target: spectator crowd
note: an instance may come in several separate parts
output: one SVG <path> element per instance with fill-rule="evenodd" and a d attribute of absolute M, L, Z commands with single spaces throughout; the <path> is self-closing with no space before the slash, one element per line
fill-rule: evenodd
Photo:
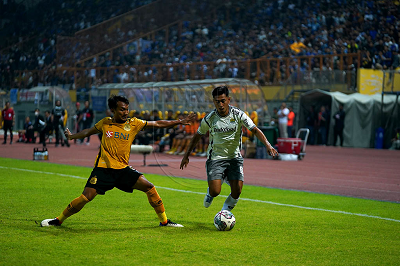
<path fill-rule="evenodd" d="M 81 66 L 91 68 L 97 67 L 128 66 L 126 71 L 129 76 L 124 81 L 134 81 L 134 72 L 138 71 L 135 66 L 160 64 L 171 65 L 179 63 L 208 62 L 216 62 L 213 71 L 231 77 L 238 77 L 243 71 L 238 62 L 249 59 L 344 54 L 362 52 L 361 65 L 352 67 L 384 69 L 396 69 L 399 65 L 399 1 L 328 0 L 318 1 L 289 0 L 269 1 L 245 1 L 231 0 L 216 8 L 215 12 L 203 12 L 202 16 L 190 16 L 188 12 L 181 12 L 177 6 L 177 12 L 182 15 L 182 28 L 174 27 L 170 30 L 167 39 L 165 32 L 159 32 L 150 40 L 143 40 L 140 50 L 130 49 L 128 44 L 86 62 Z M 11 81 L 13 70 L 55 69 L 62 66 L 56 64 L 57 50 L 57 35 L 70 35 L 77 31 L 87 28 L 132 9 L 151 3 L 153 1 L 89 1 L 52 1 L 44 0 L 28 10 L 21 4 L 9 0 L 2 2 L 0 14 L 3 19 L 0 30 L 2 47 L 33 37 L 32 42 L 2 50 L 0 54 L 1 88 Z M 294 60 L 290 67 L 290 71 L 305 70 L 311 68 L 330 70 L 337 67 L 338 60 L 330 61 L 327 57 L 320 67 L 320 60 L 304 61 L 299 64 Z M 118 44 L 135 39 L 135 29 L 116 27 L 117 34 L 114 39 L 104 32 L 102 37 Z M 88 48 L 79 44 L 76 48 L 74 62 L 82 60 L 85 53 L 78 50 Z M 156 75 L 158 68 L 148 68 L 143 75 Z M 271 67 L 271 73 L 278 73 L 279 64 L 274 63 Z M 115 81 L 100 77 L 99 83 Z M 152 23 L 154 18 L 149 17 L 147 23 Z M 193 7 L 199 1 L 193 0 Z M 47 82 L 54 82 L 50 77 Z M 65 79 L 76 78 L 71 76 Z"/>

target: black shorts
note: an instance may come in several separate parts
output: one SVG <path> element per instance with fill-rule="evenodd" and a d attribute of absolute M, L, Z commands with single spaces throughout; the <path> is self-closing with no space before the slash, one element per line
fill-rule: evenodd
<path fill-rule="evenodd" d="M 132 193 L 133 191 L 133 187 L 136 183 L 138 179 L 143 174 L 129 166 L 122 169 L 116 169 L 96 167 L 92 170 L 91 174 L 86 184 L 86 187 L 95 188 L 98 194 L 104 195 L 106 191 L 113 189 L 115 187 L 125 192 Z"/>
<path fill-rule="evenodd" d="M 4 121 L 3 129 L 4 131 L 8 130 L 12 131 L 13 129 L 13 121 L 11 120 L 4 120 L 3 123 Z"/>

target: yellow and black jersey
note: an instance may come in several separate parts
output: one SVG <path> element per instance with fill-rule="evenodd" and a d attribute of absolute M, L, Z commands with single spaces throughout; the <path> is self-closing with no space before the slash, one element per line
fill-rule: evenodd
<path fill-rule="evenodd" d="M 127 167 L 129 164 L 129 160 L 132 142 L 139 131 L 140 131 L 147 125 L 147 121 L 142 120 L 135 118 L 127 119 L 126 123 L 114 123 L 111 117 L 106 117 L 95 124 L 95 128 L 102 134 L 101 145 L 99 153 L 96 159 L 94 167 L 121 169 Z"/>

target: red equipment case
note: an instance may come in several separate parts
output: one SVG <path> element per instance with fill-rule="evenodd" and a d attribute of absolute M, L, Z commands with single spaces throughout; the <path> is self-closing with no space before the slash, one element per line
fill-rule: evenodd
<path fill-rule="evenodd" d="M 298 155 L 300 154 L 303 142 L 304 141 L 300 138 L 279 138 L 277 139 L 278 151 L 279 153 L 294 154 Z"/>

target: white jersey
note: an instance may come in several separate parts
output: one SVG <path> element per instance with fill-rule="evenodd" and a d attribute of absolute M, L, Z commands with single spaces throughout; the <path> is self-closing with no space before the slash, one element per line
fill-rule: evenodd
<path fill-rule="evenodd" d="M 240 152 L 242 144 L 242 126 L 244 126 L 251 131 L 256 126 L 250 118 L 241 110 L 235 107 L 229 106 L 229 114 L 221 118 L 216 109 L 203 118 L 197 132 L 198 134 L 203 135 L 209 131 L 209 144 L 207 152 L 207 157 L 209 160 L 230 159 L 242 157 Z"/>

